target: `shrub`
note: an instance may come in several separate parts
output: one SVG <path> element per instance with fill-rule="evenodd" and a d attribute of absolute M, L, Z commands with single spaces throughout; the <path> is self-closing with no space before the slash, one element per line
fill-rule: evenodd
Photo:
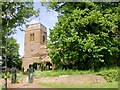
<path fill-rule="evenodd" d="M 106 69 L 101 71 L 97 73 L 97 75 L 101 75 L 102 76 L 109 82 L 118 81 L 118 68 L 112 68 L 108 70 Z"/>
<path fill-rule="evenodd" d="M 8 71 L 7 76 L 7 78 L 11 78 L 11 75 Z"/>
<path fill-rule="evenodd" d="M 0 78 L 5 78 L 5 73 L 0 73 Z M 7 76 L 7 78 L 11 78 L 11 75 L 8 71 Z"/>
<path fill-rule="evenodd" d="M 1 73 L 0 77 L 1 75 L 1 78 L 4 78 L 4 73 Z"/>

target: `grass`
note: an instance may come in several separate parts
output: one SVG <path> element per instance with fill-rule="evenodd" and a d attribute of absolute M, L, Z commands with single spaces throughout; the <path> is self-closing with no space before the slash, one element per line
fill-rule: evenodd
<path fill-rule="evenodd" d="M 26 75 L 22 73 L 24 72 L 20 71 L 19 71 L 15 74 L 19 75 L 17 74 L 21 75 L 17 77 L 20 77 Z M 12 76 L 12 74 L 8 72 L 7 73 L 7 78 L 11 78 Z M 5 77 L 5 73 L 0 73 L 0 78 L 4 78 Z"/>
<path fill-rule="evenodd" d="M 100 75 L 104 75 L 106 73 L 111 72 L 115 73 L 113 72 L 117 73 L 116 72 L 118 73 L 118 67 L 112 68 L 114 67 L 107 69 L 108 68 L 103 68 L 97 72 L 95 72 L 92 70 L 58 70 L 44 71 L 37 71 L 39 70 L 35 71 L 34 75 L 36 76 L 47 77 L 49 76 L 50 77 L 64 75 L 70 75 L 83 74 L 93 74 Z"/>
<path fill-rule="evenodd" d="M 41 83 L 41 85 L 49 88 L 118 88 L 118 82 L 110 82 L 105 84 L 101 84 L 87 85 L 71 85 L 57 84 L 52 84 L 48 83 L 50 84 L 46 83 Z"/>
<path fill-rule="evenodd" d="M 34 75 L 40 77 L 38 76 L 45 77 L 51 77 L 63 75 L 71 75 L 86 74 L 94 74 L 102 76 L 109 82 L 119 81 L 118 80 L 118 67 L 113 67 L 109 68 L 103 68 L 100 70 L 96 72 L 95 72 L 92 70 L 58 70 L 44 71 L 36 71 L 34 74 Z"/>
<path fill-rule="evenodd" d="M 3 86 L 3 85 L 0 84 L 0 90 L 2 90 Z"/>
<path fill-rule="evenodd" d="M 110 68 L 108 69 L 104 68 L 99 71 L 100 72 L 95 72 L 96 76 L 97 75 L 103 76 L 108 82 L 118 81 L 118 68 L 117 67 L 115 68 Z"/>
<path fill-rule="evenodd" d="M 94 72 L 91 70 L 82 71 L 74 70 L 52 70 L 50 71 L 37 71 L 33 74 L 36 76 L 38 76 L 45 77 L 50 76 L 50 77 L 64 75 L 70 75 L 83 74 L 90 74 Z"/>

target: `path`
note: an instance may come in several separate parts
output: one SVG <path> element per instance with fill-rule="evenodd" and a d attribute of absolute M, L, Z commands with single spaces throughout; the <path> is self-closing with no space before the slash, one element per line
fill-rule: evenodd
<path fill-rule="evenodd" d="M 27 80 L 27 76 L 26 76 L 19 78 L 18 82 L 20 83 L 12 84 L 9 82 L 8 87 L 11 88 L 46 88 L 42 86 L 41 86 L 39 82 L 36 82 L 36 80 L 33 80 L 33 83 L 28 83 Z"/>
<path fill-rule="evenodd" d="M 46 87 L 45 87 L 40 84 L 41 82 L 44 83 L 60 84 L 69 85 L 81 85 L 92 84 L 96 84 L 107 83 L 107 81 L 101 76 L 96 75 L 92 74 L 83 74 L 79 75 L 64 75 L 53 77 L 34 77 L 33 83 L 28 83 L 27 80 L 27 76 L 25 76 L 19 77 L 19 78 L 18 82 L 20 83 L 12 84 L 11 85 L 11 81 L 12 80 L 8 79 L 8 87 L 10 88 L 48 88 Z M 13 89 L 9 89 L 11 90 Z"/>
<path fill-rule="evenodd" d="M 38 77 L 37 80 L 42 82 L 43 83 L 48 83 L 57 84 L 72 85 L 88 85 L 86 84 L 90 85 L 95 84 L 100 84 L 107 83 L 107 81 L 101 76 L 100 76 L 93 74 L 82 74 L 78 75 L 64 75 L 52 77 L 40 77 L 42 78 Z"/>

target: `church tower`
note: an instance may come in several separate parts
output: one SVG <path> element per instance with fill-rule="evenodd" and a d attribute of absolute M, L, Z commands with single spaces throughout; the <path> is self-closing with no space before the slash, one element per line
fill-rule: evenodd
<path fill-rule="evenodd" d="M 24 44 L 24 57 L 22 59 L 22 67 L 26 70 L 29 66 L 29 65 L 34 63 L 35 62 L 41 62 L 41 59 L 45 57 L 47 53 L 46 44 L 47 32 L 47 28 L 43 25 L 41 23 L 38 23 L 34 24 L 26 25 L 25 36 L 24 41 L 25 39 Z"/>

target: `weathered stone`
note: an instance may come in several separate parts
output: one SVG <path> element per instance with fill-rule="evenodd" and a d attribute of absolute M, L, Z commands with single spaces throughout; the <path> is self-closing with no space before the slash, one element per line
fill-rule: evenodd
<path fill-rule="evenodd" d="M 27 25 L 26 28 L 25 32 L 25 36 L 24 51 L 24 57 L 22 59 L 22 66 L 26 72 L 27 68 L 28 70 L 29 65 L 35 63 L 33 62 L 38 62 L 38 63 L 47 56 L 46 42 L 47 34 L 47 28 L 43 25 L 41 23 L 37 23 L 35 24 Z"/>

